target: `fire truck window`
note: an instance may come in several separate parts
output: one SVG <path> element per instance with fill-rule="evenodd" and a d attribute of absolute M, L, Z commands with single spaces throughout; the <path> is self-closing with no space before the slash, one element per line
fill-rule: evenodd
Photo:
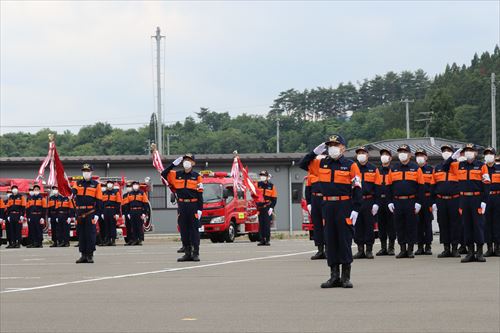
<path fill-rule="evenodd" d="M 226 203 L 228 203 L 232 201 L 233 201 L 234 197 L 234 192 L 233 187 L 227 187 L 228 197 L 226 200 Z"/>
<path fill-rule="evenodd" d="M 300 204 L 301 202 L 302 194 L 302 190 L 303 184 L 301 183 L 292 183 L 292 203 Z"/>
<path fill-rule="evenodd" d="M 244 192 L 244 191 L 239 190 L 238 192 L 237 190 L 237 195 L 238 199 L 239 199 L 243 200 L 245 195 Z"/>
<path fill-rule="evenodd" d="M 166 209 L 167 207 L 167 195 L 167 187 L 163 185 L 153 185 L 153 191 L 149 193 L 149 198 L 151 205 L 153 209 Z"/>

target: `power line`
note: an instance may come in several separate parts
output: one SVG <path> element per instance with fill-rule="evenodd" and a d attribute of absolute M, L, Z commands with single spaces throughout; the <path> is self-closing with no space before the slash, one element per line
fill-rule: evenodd
<path fill-rule="evenodd" d="M 56 124 L 34 125 L 0 125 L 0 128 L 40 128 L 61 127 L 78 127 L 93 126 L 97 124 L 95 123 L 91 123 L 93 124 Z M 105 124 L 113 126 L 139 125 L 147 125 L 150 123 L 148 122 L 134 122 L 130 123 L 105 123 Z M 166 123 L 175 123 L 175 121 L 170 121 Z"/>

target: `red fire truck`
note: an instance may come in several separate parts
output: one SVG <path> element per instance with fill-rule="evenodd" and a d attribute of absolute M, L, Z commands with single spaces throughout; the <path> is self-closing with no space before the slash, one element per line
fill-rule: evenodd
<path fill-rule="evenodd" d="M 233 179 L 225 172 L 214 172 L 208 171 L 202 171 L 204 191 L 203 196 L 204 203 L 200 231 L 202 237 L 209 238 L 213 243 L 222 242 L 234 242 L 236 237 L 248 234 L 250 241 L 254 242 L 259 240 L 257 207 L 249 191 L 244 192 L 235 188 L 233 183 Z"/>

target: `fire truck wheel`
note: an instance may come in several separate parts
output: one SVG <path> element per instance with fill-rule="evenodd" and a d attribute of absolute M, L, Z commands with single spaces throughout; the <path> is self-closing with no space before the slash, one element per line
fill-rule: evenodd
<path fill-rule="evenodd" d="M 252 242 L 256 242 L 260 240 L 260 235 L 257 233 L 249 233 L 248 236 L 250 241 Z"/>
<path fill-rule="evenodd" d="M 224 233 L 224 239 L 227 243 L 231 243 L 234 242 L 236 235 L 236 226 L 234 221 L 231 221 L 228 228 Z"/>

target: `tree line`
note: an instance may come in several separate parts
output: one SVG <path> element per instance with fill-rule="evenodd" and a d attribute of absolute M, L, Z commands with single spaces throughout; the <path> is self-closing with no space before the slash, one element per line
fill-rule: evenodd
<path fill-rule="evenodd" d="M 170 154 L 178 154 L 186 152 L 203 153 L 229 153 L 236 149 L 241 153 L 276 152 L 276 121 L 280 121 L 280 152 L 303 152 L 315 146 L 331 133 L 340 133 L 348 138 L 350 147 L 374 141 L 406 137 L 405 110 L 404 99 L 410 99 L 410 124 L 412 137 L 432 136 L 471 142 L 483 145 L 491 145 L 491 114 L 490 75 L 493 71 L 500 77 L 500 49 L 497 44 L 492 53 L 486 52 L 474 55 L 469 65 L 448 64 L 443 72 L 431 78 L 421 69 L 415 71 L 391 72 L 358 82 L 341 83 L 336 87 L 319 87 L 303 90 L 289 89 L 280 93 L 273 102 L 266 115 L 256 115 L 244 114 L 232 117 L 228 112 L 213 111 L 206 107 L 200 108 L 195 117 L 186 117 L 184 121 L 165 126 L 163 135 L 171 135 Z M 136 129 L 125 130 L 103 123 L 82 127 L 77 134 L 67 131 L 57 134 L 58 151 L 64 156 L 101 155 L 136 155 L 148 154 L 149 143 L 154 141 L 156 120 L 153 114 L 150 124 Z M 36 133 L 8 133 L 0 136 L 0 156 L 44 156 L 47 151 L 47 134 L 52 130 L 44 128 Z M 500 128 L 500 117 L 497 117 L 497 128 Z M 497 104 L 500 108 L 500 99 L 497 94 Z"/>

